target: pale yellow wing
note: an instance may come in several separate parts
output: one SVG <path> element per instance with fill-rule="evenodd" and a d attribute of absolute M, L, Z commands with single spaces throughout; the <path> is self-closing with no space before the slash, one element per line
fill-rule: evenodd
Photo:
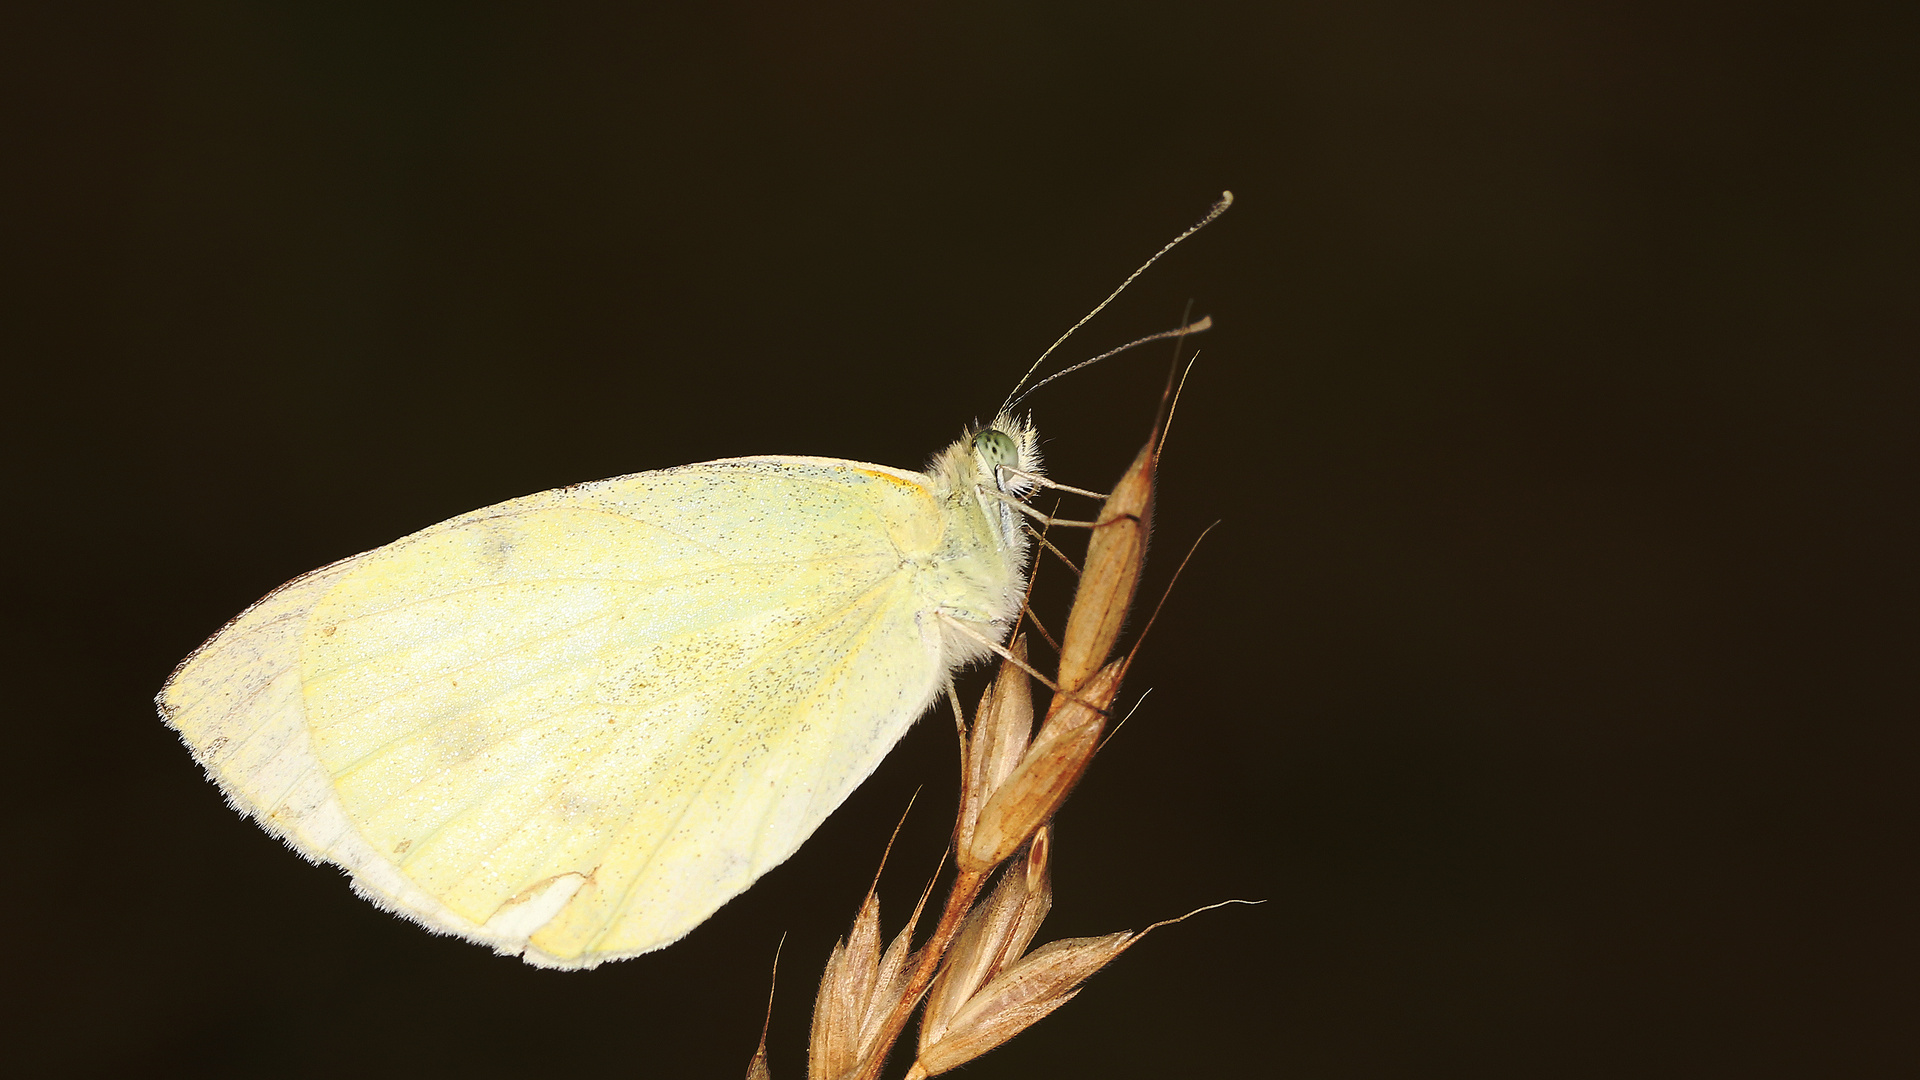
<path fill-rule="evenodd" d="M 978 514 L 959 513 L 919 474 L 845 462 L 799 458 L 717 462 L 560 489 L 466 515 L 297 579 L 243 614 L 183 663 L 159 698 L 163 711 L 234 804 L 310 858 L 342 865 L 365 896 L 427 924 L 554 967 L 586 966 L 668 945 L 787 856 L 863 780 L 931 700 L 956 658 L 931 612 L 1002 618 L 1010 563 L 994 553 Z"/>

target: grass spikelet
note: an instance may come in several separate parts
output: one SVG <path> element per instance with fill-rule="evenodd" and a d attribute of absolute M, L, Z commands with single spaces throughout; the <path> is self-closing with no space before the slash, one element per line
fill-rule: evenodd
<path fill-rule="evenodd" d="M 930 992 L 922 1018 L 920 1041 L 921 1050 L 939 1041 L 955 1017 L 979 987 L 993 979 L 1005 965 L 1023 954 L 1050 908 L 1052 899 L 1049 869 L 1051 835 L 1043 828 L 1035 837 L 1021 866 L 1007 868 L 995 889 L 969 913 Z"/>
<path fill-rule="evenodd" d="M 955 837 L 962 860 L 976 870 L 990 869 L 998 860 L 983 862 L 971 859 L 972 837 L 983 807 L 1020 763 L 1032 736 L 1033 708 L 1029 676 L 1016 663 L 1002 662 L 998 675 L 984 693 L 971 732 L 966 735 L 961 803 Z M 1009 653 L 1023 663 L 1027 658 L 1026 636 L 1018 634 L 1009 645 Z"/>
<path fill-rule="evenodd" d="M 965 855 L 973 866 L 990 867 L 1011 856 L 1039 827 L 1052 817 L 1089 766 L 1106 723 L 1106 712 L 1118 690 L 1126 663 L 1122 659 L 1104 667 L 1075 695 L 1057 694 L 1040 732 L 1015 769 L 984 806 Z"/>
<path fill-rule="evenodd" d="M 1123 629 L 1143 569 L 1149 536 L 1158 445 L 1157 430 L 1102 506 L 1093 529 L 1076 596 L 1063 633 L 1057 683 L 1071 694 L 1105 664 Z"/>
<path fill-rule="evenodd" d="M 1125 931 L 1098 937 L 1065 939 L 1044 945 L 1010 965 L 967 1001 L 938 1040 L 923 1049 L 909 1078 L 937 1075 L 966 1063 L 995 1048 L 1077 996 L 1079 985 L 1126 949 L 1138 936 Z"/>

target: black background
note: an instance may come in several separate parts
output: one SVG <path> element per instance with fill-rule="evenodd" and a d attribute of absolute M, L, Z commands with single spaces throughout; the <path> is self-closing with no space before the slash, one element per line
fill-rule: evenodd
<path fill-rule="evenodd" d="M 234 612 L 288 577 L 474 507 L 559 484 L 721 456 L 798 452 L 915 467 L 997 403 L 1030 359 L 1227 187 L 1240 204 L 1152 271 L 1063 351 L 1066 360 L 1212 313 L 1166 459 L 1149 597 L 1199 531 L 1218 519 L 1146 646 L 1130 690 L 1154 689 L 1060 819 L 1053 937 L 1132 928 L 1226 897 L 1264 898 L 1158 932 L 969 1076 L 1904 1076 L 1916 1065 L 1913 802 L 1915 214 L 1912 23 L 1872 10 L 1673 3 L 924 4 L 804 5 L 71 5 L 14 20 L 5 94 L 17 109 L 8 203 L 8 741 L 11 1056 L 45 1072 L 289 1075 L 741 1075 L 759 1029 L 774 945 L 787 934 L 772 1032 L 775 1075 L 802 1076 L 812 983 L 911 791 L 926 786 L 882 887 L 890 932 L 938 858 L 953 797 L 948 721 L 925 721 L 800 854 L 671 950 L 579 975 L 538 971 L 385 916 L 227 810 L 148 704 L 173 664 Z M 1052 386 L 1032 402 L 1056 476 L 1108 485 L 1142 438 L 1169 352 L 1155 345 Z"/>

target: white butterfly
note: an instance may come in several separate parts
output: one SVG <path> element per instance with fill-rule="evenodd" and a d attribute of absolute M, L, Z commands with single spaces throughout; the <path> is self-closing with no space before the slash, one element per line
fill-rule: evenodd
<path fill-rule="evenodd" d="M 182 662 L 158 698 L 161 710 L 235 806 L 308 858 L 345 867 L 356 891 L 386 909 L 543 966 L 585 967 L 669 945 L 791 854 L 875 767 L 960 666 L 987 653 L 1019 609 L 1028 538 L 1009 499 L 1027 494 L 1041 468 L 1033 427 L 1006 414 L 939 453 L 925 474 L 849 461 L 793 456 L 723 460 L 562 488 L 481 509 L 293 580 L 248 609 Z"/>

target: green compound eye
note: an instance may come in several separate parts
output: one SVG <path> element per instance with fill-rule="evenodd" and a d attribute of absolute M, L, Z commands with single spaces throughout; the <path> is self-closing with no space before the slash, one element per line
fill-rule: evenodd
<path fill-rule="evenodd" d="M 993 467 L 1015 467 L 1019 464 L 1017 447 L 1011 436 L 997 429 L 988 428 L 979 432 L 973 438 L 973 448 Z"/>

